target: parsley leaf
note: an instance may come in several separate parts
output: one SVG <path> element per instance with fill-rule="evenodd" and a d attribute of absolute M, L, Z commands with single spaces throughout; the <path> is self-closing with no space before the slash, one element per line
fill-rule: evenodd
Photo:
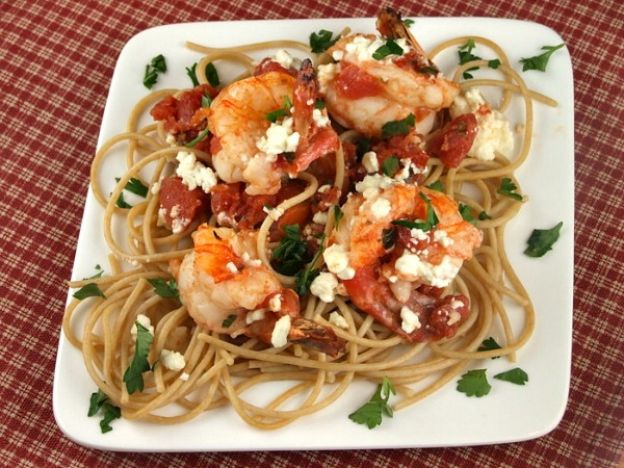
<path fill-rule="evenodd" d="M 323 52 L 329 48 L 337 42 L 340 36 L 338 35 L 334 38 L 332 38 L 333 34 L 332 32 L 324 29 L 322 29 L 317 33 L 313 32 L 309 38 L 309 44 L 313 53 L 319 53 Z"/>
<path fill-rule="evenodd" d="M 323 109 L 326 107 L 325 103 L 322 99 L 318 98 L 317 98 L 315 102 L 315 108 L 321 110 L 319 109 Z"/>
<path fill-rule="evenodd" d="M 201 101 L 201 106 L 205 108 L 210 107 L 211 103 L 212 103 L 212 99 L 211 97 L 207 95 L 203 95 Z"/>
<path fill-rule="evenodd" d="M 388 39 L 384 45 L 375 50 L 375 51 L 372 55 L 373 58 L 377 60 L 381 60 L 390 55 L 396 55 L 400 56 L 403 55 L 403 49 L 392 39 Z"/>
<path fill-rule="evenodd" d="M 382 383 L 379 384 L 375 392 L 369 401 L 348 416 L 353 421 L 359 424 L 363 424 L 372 429 L 381 424 L 383 415 L 393 418 L 393 411 L 391 407 L 388 403 L 391 394 L 396 394 L 394 387 L 387 377 L 384 377 Z"/>
<path fill-rule="evenodd" d="M 99 296 L 105 298 L 105 296 L 96 283 L 88 283 L 73 294 L 76 299 L 81 300 L 86 299 L 84 298 Z"/>
<path fill-rule="evenodd" d="M 388 250 L 392 248 L 394 245 L 396 241 L 396 229 L 392 228 L 388 228 L 390 229 L 384 229 L 382 232 L 382 242 L 384 249 Z"/>
<path fill-rule="evenodd" d="M 439 180 L 436 181 L 427 186 L 427 188 L 441 192 L 444 192 L 444 187 L 443 183 Z"/>
<path fill-rule="evenodd" d="M 135 324 L 137 329 L 137 333 L 135 347 L 135 353 L 132 361 L 123 376 L 123 381 L 125 382 L 128 393 L 131 394 L 138 390 L 142 392 L 144 388 L 143 373 L 152 369 L 147 359 L 150 346 L 153 340 L 153 336 L 148 329 L 136 321 Z"/>
<path fill-rule="evenodd" d="M 103 417 L 99 424 L 102 433 L 106 433 L 112 430 L 110 424 L 113 420 L 121 417 L 121 409 L 111 404 L 106 394 L 99 389 L 98 392 L 91 394 L 90 400 L 90 404 L 88 412 L 89 417 L 95 416 L 100 410 L 103 414 Z"/>
<path fill-rule="evenodd" d="M 459 211 L 463 219 L 468 222 L 473 223 L 475 219 L 472 213 L 472 209 L 470 206 L 463 204 L 459 203 Z"/>
<path fill-rule="evenodd" d="M 415 116 L 411 112 L 408 116 L 403 119 L 396 121 L 392 121 L 385 123 L 382 127 L 382 138 L 388 138 L 392 136 L 399 135 L 404 135 L 408 133 L 410 129 L 410 127 L 414 127 L 415 123 Z"/>
<path fill-rule="evenodd" d="M 417 220 L 413 221 L 405 220 L 398 220 L 392 221 L 392 224 L 404 227 L 411 229 L 419 229 L 423 231 L 428 231 L 434 228 L 440 222 L 432 206 L 429 198 L 421 192 L 419 195 L 426 202 L 427 206 L 427 216 L 425 220 Z"/>
<path fill-rule="evenodd" d="M 488 337 L 490 338 L 485 339 L 480 346 L 479 345 L 478 351 L 488 351 L 492 350 L 501 349 L 501 346 L 497 343 L 493 337 Z M 496 359 L 500 358 L 500 356 L 495 356 L 490 359 Z"/>
<path fill-rule="evenodd" d="M 414 24 L 414 20 L 409 18 L 407 18 L 403 20 L 403 24 L 407 27 L 409 28 L 410 27 Z"/>
<path fill-rule="evenodd" d="M 179 300 L 179 292 L 177 286 L 177 282 L 173 279 L 166 281 L 162 278 L 153 278 L 148 280 L 149 284 L 153 287 L 156 294 L 164 298 L 174 298 Z"/>
<path fill-rule="evenodd" d="M 485 211 L 481 211 L 478 216 L 479 220 L 483 220 L 492 219 Z"/>
<path fill-rule="evenodd" d="M 340 222 L 344 215 L 339 205 L 334 205 L 333 213 L 334 213 L 335 224 L 335 228 L 337 228 Z"/>
<path fill-rule="evenodd" d="M 195 146 L 196 144 L 205 139 L 208 135 L 210 133 L 208 127 L 201 132 L 193 139 L 184 145 L 187 147 L 191 148 Z"/>
<path fill-rule="evenodd" d="M 233 324 L 237 317 L 235 314 L 229 314 L 227 318 L 223 320 L 222 325 L 223 328 L 227 328 L 231 326 Z"/>
<path fill-rule="evenodd" d="M 116 202 L 116 206 L 120 208 L 127 209 L 132 208 L 132 205 L 128 204 L 125 200 L 122 192 L 119 196 Z"/>
<path fill-rule="evenodd" d="M 292 106 L 292 102 L 291 102 L 289 97 L 286 95 L 284 98 L 282 107 L 276 110 L 270 112 L 266 114 L 266 119 L 271 122 L 274 123 L 279 119 L 289 114 Z"/>
<path fill-rule="evenodd" d="M 488 67 L 493 69 L 497 69 L 500 66 L 501 62 L 499 59 L 493 59 L 488 61 Z"/>
<path fill-rule="evenodd" d="M 197 63 L 192 63 L 194 64 L 190 67 L 185 67 L 186 72 L 188 77 L 191 79 L 193 87 L 199 86 L 199 82 L 196 76 L 196 73 Z"/>
<path fill-rule="evenodd" d="M 309 258 L 307 251 L 307 247 L 306 242 L 302 239 L 299 226 L 295 224 L 284 226 L 285 235 L 280 241 L 279 245 L 273 250 L 271 262 L 273 268 L 280 273 L 286 275 L 291 276 L 295 274 L 303 268 Z"/>
<path fill-rule="evenodd" d="M 205 72 L 208 83 L 213 87 L 215 87 L 219 86 L 220 82 L 219 76 L 217 71 L 216 68 L 212 62 L 210 62 L 206 65 L 205 70 Z"/>
<path fill-rule="evenodd" d="M 385 159 L 382 163 L 381 167 L 383 172 L 386 176 L 391 177 L 395 174 L 399 167 L 399 158 L 393 155 Z"/>
<path fill-rule="evenodd" d="M 161 54 L 160 54 L 151 59 L 150 66 L 157 71 L 163 73 L 167 71 L 167 67 L 165 59 L 163 55 Z"/>
<path fill-rule="evenodd" d="M 319 269 L 315 268 L 314 267 L 318 259 L 322 254 L 324 250 L 323 244 L 325 236 L 323 233 L 319 239 L 319 248 L 307 267 L 304 270 L 297 273 L 295 281 L 295 290 L 300 296 L 304 296 L 308 293 L 311 283 L 320 273 Z"/>
<path fill-rule="evenodd" d="M 544 230 L 536 229 L 533 230 L 527 242 L 528 246 L 524 252 L 527 256 L 534 257 L 540 257 L 550 250 L 559 237 L 563 222 L 560 222 L 552 228 Z"/>
<path fill-rule="evenodd" d="M 503 178 L 500 186 L 497 192 L 502 195 L 513 199 L 518 201 L 522 201 L 523 199 L 522 195 L 516 192 L 517 187 L 510 178 Z"/>
<path fill-rule="evenodd" d="M 161 54 L 151 59 L 150 63 L 145 66 L 145 70 L 144 74 L 143 83 L 146 88 L 151 89 L 156 82 L 158 77 L 158 73 L 163 73 L 167 71 L 166 62 L 164 56 Z"/>
<path fill-rule="evenodd" d="M 487 380 L 486 373 L 486 369 L 475 369 L 469 371 L 462 375 L 457 385 L 457 390 L 465 394 L 470 397 L 471 396 L 481 397 L 488 394 L 491 389 L 491 387 Z"/>
<path fill-rule="evenodd" d="M 148 187 L 144 185 L 140 179 L 135 178 L 131 178 L 123 189 L 140 196 L 146 197 L 148 191 Z M 115 178 L 116 181 L 119 182 L 120 178 Z"/>
<path fill-rule="evenodd" d="M 496 379 L 505 381 L 513 383 L 517 385 L 524 385 L 529 379 L 528 375 L 525 371 L 520 368 L 513 368 L 513 369 L 497 374 L 493 377 Z"/>
<path fill-rule="evenodd" d="M 459 63 L 462 65 L 469 62 L 477 60 L 481 60 L 481 57 L 472 54 L 472 51 L 476 46 L 474 39 L 470 38 L 467 42 L 458 48 Z M 474 77 L 468 72 L 480 69 L 477 67 L 472 67 L 464 71 L 463 76 L 464 79 L 470 79 Z"/>
<path fill-rule="evenodd" d="M 562 44 L 555 46 L 543 46 L 540 50 L 547 50 L 542 54 L 527 58 L 521 58 L 519 62 L 523 64 L 522 71 L 535 70 L 545 72 L 547 65 L 552 54 L 557 50 L 565 46 L 563 42 Z"/>

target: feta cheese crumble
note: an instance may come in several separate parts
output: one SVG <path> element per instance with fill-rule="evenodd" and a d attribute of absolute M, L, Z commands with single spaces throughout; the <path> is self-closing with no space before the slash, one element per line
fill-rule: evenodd
<path fill-rule="evenodd" d="M 233 262 L 228 262 L 226 265 L 227 270 L 231 273 L 233 274 L 237 274 L 239 272 L 237 267 L 236 266 Z"/>
<path fill-rule="evenodd" d="M 266 131 L 265 135 L 259 138 L 256 143 L 256 147 L 263 153 L 267 155 L 272 160 L 276 160 L 277 156 L 282 153 L 296 151 L 299 141 L 301 135 L 297 132 L 293 131 L 293 117 L 286 117 L 279 123 L 272 123 Z"/>
<path fill-rule="evenodd" d="M 330 125 L 330 120 L 326 113 L 326 112 L 323 111 L 315 108 L 312 114 L 313 120 L 319 128 L 326 127 Z"/>
<path fill-rule="evenodd" d="M 463 95 L 459 95 L 455 98 L 450 110 L 452 118 L 468 113 L 474 113 L 478 124 L 478 130 L 472 146 L 468 153 L 469 156 L 483 160 L 493 160 L 496 152 L 509 156 L 514 147 L 514 137 L 509 123 L 499 111 L 490 108 L 480 91 L 476 88 L 472 88 Z M 484 107 L 488 112 L 483 112 Z"/>
<path fill-rule="evenodd" d="M 160 361 L 165 368 L 176 371 L 181 370 L 185 367 L 185 361 L 184 357 L 180 352 L 163 349 L 160 355 Z"/>
<path fill-rule="evenodd" d="M 352 279 L 355 275 L 355 270 L 349 266 L 349 260 L 348 253 L 342 245 L 338 244 L 333 244 L 324 250 L 323 257 L 329 271 L 335 274 L 339 278 L 345 280 Z"/>
<path fill-rule="evenodd" d="M 137 334 L 137 330 L 136 321 L 141 325 L 148 330 L 148 331 L 152 336 L 154 333 L 154 328 L 151 324 L 151 321 L 149 317 L 143 314 L 138 314 L 131 328 L 131 334 L 134 340 L 136 341 Z"/>
<path fill-rule="evenodd" d="M 418 255 L 405 252 L 402 256 L 397 259 L 395 263 L 395 268 L 401 277 L 409 281 L 419 280 L 429 285 L 437 287 L 446 287 L 456 277 L 461 265 L 457 265 L 449 256 L 445 255 L 441 263 L 437 265 L 432 264 L 422 260 Z"/>
<path fill-rule="evenodd" d="M 281 309 L 282 303 L 280 294 L 277 294 L 272 297 L 269 301 L 269 307 L 271 311 L 275 312 L 279 312 Z"/>
<path fill-rule="evenodd" d="M 263 309 L 260 309 L 248 312 L 245 319 L 245 323 L 248 325 L 254 322 L 262 320 L 265 318 L 265 310 Z"/>
<path fill-rule="evenodd" d="M 455 311 L 452 311 L 447 322 L 447 325 L 453 325 L 458 322 L 459 322 L 461 318 L 461 314 L 458 312 L 454 310 Z"/>
<path fill-rule="evenodd" d="M 177 154 L 176 158 L 179 163 L 175 174 L 182 178 L 183 183 L 191 190 L 193 190 L 198 187 L 201 187 L 204 192 L 209 193 L 212 188 L 217 184 L 217 180 L 214 171 L 210 168 L 197 161 L 195 154 L 187 152 L 181 151 Z"/>
<path fill-rule="evenodd" d="M 389 187 L 397 182 L 385 175 L 375 174 L 365 176 L 364 179 L 356 184 L 356 191 L 362 194 L 365 199 L 368 199 L 376 197 L 380 191 Z"/>
<path fill-rule="evenodd" d="M 364 167 L 368 173 L 375 173 L 379 171 L 379 163 L 376 152 L 370 151 L 363 154 L 362 163 Z"/>
<path fill-rule="evenodd" d="M 329 315 L 329 322 L 333 325 L 339 328 L 343 329 L 347 329 L 350 327 L 349 326 L 346 320 L 339 312 L 335 311 Z"/>
<path fill-rule="evenodd" d="M 312 282 L 310 286 L 310 292 L 324 302 L 329 303 L 334 302 L 338 282 L 334 274 L 326 272 L 321 272 Z"/>
<path fill-rule="evenodd" d="M 334 79 L 337 74 L 339 70 L 339 66 L 333 63 L 323 65 L 319 65 L 317 68 L 317 78 L 319 85 L 319 91 L 324 94 L 327 90 L 328 84 Z"/>
<path fill-rule="evenodd" d="M 391 210 L 391 206 L 390 201 L 384 198 L 379 198 L 373 202 L 371 206 L 371 212 L 374 219 L 378 220 L 382 219 L 388 215 Z"/>
<path fill-rule="evenodd" d="M 179 379 L 185 382 L 189 380 L 190 375 L 188 373 L 184 372 L 180 374 Z"/>
<path fill-rule="evenodd" d="M 312 219 L 314 223 L 321 224 L 326 224 L 328 220 L 328 216 L 327 212 L 318 212 L 314 214 L 313 219 Z"/>
<path fill-rule="evenodd" d="M 276 54 L 273 60 L 278 63 L 284 68 L 288 69 L 292 66 L 295 59 L 291 56 L 289 52 L 284 49 L 281 49 L 276 52 Z"/>
<path fill-rule="evenodd" d="M 434 231 L 434 241 L 438 242 L 440 244 L 444 247 L 448 247 L 454 243 L 454 240 L 448 236 L 447 232 L 441 229 L 439 229 Z"/>
<path fill-rule="evenodd" d="M 289 315 L 284 315 L 276 322 L 271 335 L 271 345 L 277 348 L 287 345 L 287 339 L 288 335 L 291 325 L 291 319 Z"/>
<path fill-rule="evenodd" d="M 400 312 L 400 316 L 402 320 L 401 326 L 402 330 L 407 333 L 411 333 L 417 329 L 421 328 L 421 324 L 417 314 L 407 306 L 403 306 Z"/>

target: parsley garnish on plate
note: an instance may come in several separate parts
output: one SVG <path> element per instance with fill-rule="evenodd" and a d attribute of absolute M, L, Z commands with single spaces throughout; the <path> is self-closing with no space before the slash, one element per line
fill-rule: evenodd
<path fill-rule="evenodd" d="M 444 187 L 443 183 L 439 180 L 436 181 L 428 185 L 427 184 L 427 188 L 441 192 L 444 192 Z"/>
<path fill-rule="evenodd" d="M 501 349 L 501 347 L 496 341 L 493 337 L 488 337 L 488 338 L 484 340 L 477 350 L 478 351 L 488 351 L 492 350 Z M 500 358 L 500 356 L 495 356 L 490 359 L 496 359 Z"/>
<path fill-rule="evenodd" d="M 337 42 L 340 36 L 339 35 L 332 39 L 333 34 L 332 32 L 324 29 L 321 29 L 318 33 L 314 32 L 310 35 L 309 40 L 309 44 L 313 53 L 320 53 L 325 51 Z"/>
<path fill-rule="evenodd" d="M 196 73 L 197 63 L 193 63 L 190 67 L 185 67 L 186 72 L 188 77 L 191 79 L 193 87 L 199 86 L 199 82 L 196 76 Z"/>
<path fill-rule="evenodd" d="M 411 127 L 414 127 L 415 123 L 415 116 L 411 112 L 408 116 L 403 119 L 395 121 L 391 121 L 386 123 L 382 126 L 382 138 L 387 138 L 398 135 L 404 135 L 408 133 Z"/>
<path fill-rule="evenodd" d="M 206 77 L 208 82 L 211 86 L 216 88 L 220 83 L 220 79 L 217 71 L 216 68 L 212 62 L 210 62 L 206 65 L 205 70 Z"/>
<path fill-rule="evenodd" d="M 97 296 L 105 298 L 105 296 L 96 283 L 88 283 L 73 294 L 73 297 L 79 300 L 82 300 L 89 297 L 97 297 Z"/>
<path fill-rule="evenodd" d="M 157 82 L 158 74 L 166 72 L 167 70 L 166 62 L 164 56 L 161 54 L 151 59 L 152 60 L 145 67 L 143 83 L 146 88 L 151 89 L 156 82 Z"/>
<path fill-rule="evenodd" d="M 527 256 L 534 257 L 541 257 L 550 250 L 559 237 L 563 222 L 560 222 L 552 228 L 544 230 L 536 229 L 533 230 L 527 242 L 528 246 L 524 252 Z"/>
<path fill-rule="evenodd" d="M 399 158 L 393 155 L 387 158 L 382 162 L 381 167 L 382 171 L 386 176 L 391 177 L 395 174 L 399 167 Z"/>
<path fill-rule="evenodd" d="M 373 58 L 377 60 L 381 60 L 385 58 L 390 55 L 395 55 L 399 56 L 403 55 L 403 49 L 392 39 L 388 39 L 384 45 L 379 47 L 372 55 Z"/>
<path fill-rule="evenodd" d="M 407 27 L 409 28 L 410 27 L 414 24 L 414 20 L 409 18 L 407 18 L 403 20 L 403 24 Z"/>
<path fill-rule="evenodd" d="M 116 206 L 123 209 L 127 209 L 132 208 L 132 205 L 128 204 L 125 199 L 123 195 L 123 192 L 121 192 L 117 200 L 116 201 Z"/>
<path fill-rule="evenodd" d="M 458 48 L 459 63 L 462 65 L 469 62 L 477 60 L 481 60 L 482 58 L 473 54 L 472 51 L 476 46 L 474 39 L 470 38 L 467 42 Z M 474 77 L 468 72 L 473 71 L 480 69 L 478 67 L 471 67 L 463 72 L 463 79 L 470 79 Z"/>
<path fill-rule="evenodd" d="M 95 268 L 96 272 L 95 274 L 89 277 L 83 278 L 86 279 L 95 279 L 99 278 L 103 275 L 104 271 L 100 265 L 98 264 L 96 264 Z"/>
<path fill-rule="evenodd" d="M 103 418 L 99 422 L 102 433 L 106 433 L 112 430 L 110 424 L 113 420 L 121 417 L 121 411 L 119 407 L 113 405 L 110 401 L 109 397 L 99 388 L 98 391 L 91 394 L 90 399 L 90 403 L 88 413 L 88 417 L 91 417 L 101 413 Z"/>
<path fill-rule="evenodd" d="M 148 187 L 144 185 L 140 179 L 134 178 L 130 178 L 124 189 L 130 192 L 142 197 L 146 197 L 148 192 Z M 121 179 L 117 177 L 115 179 L 118 183 Z"/>
<path fill-rule="evenodd" d="M 522 71 L 535 70 L 545 72 L 550 58 L 554 52 L 563 47 L 564 47 L 564 43 L 554 46 L 544 46 L 540 49 L 547 51 L 542 54 L 527 58 L 522 58 L 518 61 L 523 64 Z"/>
<path fill-rule="evenodd" d="M 179 292 L 177 286 L 177 282 L 173 279 L 166 281 L 162 278 L 153 278 L 147 280 L 152 287 L 154 288 L 154 292 L 158 295 L 164 298 L 174 298 L 179 300 Z"/>
<path fill-rule="evenodd" d="M 481 397 L 488 394 L 491 389 L 491 387 L 487 380 L 486 373 L 486 369 L 474 369 L 463 374 L 457 384 L 457 389 L 458 391 L 466 394 L 466 396 L 472 396 Z"/>
<path fill-rule="evenodd" d="M 500 186 L 497 193 L 502 195 L 513 199 L 518 201 L 522 201 L 523 199 L 522 195 L 516 192 L 517 187 L 510 178 L 503 178 Z"/>
<path fill-rule="evenodd" d="M 138 390 L 142 392 L 144 388 L 143 373 L 152 369 L 147 359 L 150 346 L 153 340 L 153 336 L 148 329 L 136 320 L 135 325 L 137 329 L 135 348 L 135 354 L 129 366 L 123 376 L 123 381 L 125 382 L 128 393 L 131 394 Z"/>
<path fill-rule="evenodd" d="M 528 375 L 525 371 L 520 368 L 513 368 L 513 369 L 494 375 L 495 379 L 501 380 L 513 383 L 517 385 L 524 385 L 529 379 Z"/>
<path fill-rule="evenodd" d="M 365 425 L 370 429 L 380 425 L 382 421 L 382 416 L 393 417 L 393 411 L 391 407 L 388 403 L 391 394 L 396 394 L 394 387 L 388 378 L 384 377 L 382 382 L 378 385 L 376 390 L 370 400 L 347 417 L 356 423 Z"/>

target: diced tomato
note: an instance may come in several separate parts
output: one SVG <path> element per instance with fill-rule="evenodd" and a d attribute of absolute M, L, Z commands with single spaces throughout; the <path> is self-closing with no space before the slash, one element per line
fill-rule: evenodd
<path fill-rule="evenodd" d="M 469 316 L 469 301 L 467 297 L 463 295 L 449 295 L 439 300 L 429 315 L 428 322 L 428 326 L 426 330 L 432 340 L 438 340 L 444 338 L 449 338 L 455 335 L 460 325 Z M 454 314 L 459 314 L 459 317 L 454 317 Z"/>
<path fill-rule="evenodd" d="M 209 205 L 209 196 L 200 188 L 191 190 L 183 183 L 181 178 L 173 176 L 163 179 L 160 184 L 160 207 L 165 209 L 165 220 L 168 227 L 178 230 L 184 230 L 200 215 L 204 212 Z"/>
<path fill-rule="evenodd" d="M 171 96 L 166 97 L 155 105 L 150 112 L 152 116 L 155 120 L 161 120 L 165 122 L 165 129 L 174 135 L 178 133 L 193 130 L 197 132 L 202 129 L 197 128 L 197 122 L 193 122 L 192 118 L 195 113 L 201 106 L 202 96 L 209 96 L 213 98 L 217 95 L 218 91 L 208 84 L 202 84 L 181 94 L 178 98 Z"/>
<path fill-rule="evenodd" d="M 372 149 L 377 155 L 380 167 L 382 167 L 384 161 L 393 155 L 399 159 L 410 159 L 415 166 L 421 169 L 425 167 L 430 156 L 420 147 L 421 138 L 412 130 L 405 135 L 398 135 L 381 141 L 374 145 Z"/>
<path fill-rule="evenodd" d="M 348 64 L 342 68 L 340 72 L 335 79 L 335 83 L 338 94 L 349 99 L 358 99 L 370 96 L 375 96 L 382 93 L 383 89 L 377 78 L 369 74 L 355 65 Z"/>
<path fill-rule="evenodd" d="M 474 114 L 468 113 L 459 116 L 448 123 L 442 128 L 438 135 L 431 139 L 428 145 L 428 150 L 432 155 L 436 156 L 448 167 L 457 168 L 472 146 L 478 130 L 477 120 Z"/>
<path fill-rule="evenodd" d="M 255 68 L 253 74 L 255 76 L 271 72 L 280 72 L 289 74 L 292 76 L 296 77 L 297 73 L 296 69 L 290 68 L 288 69 L 283 66 L 271 58 L 267 57 L 262 60 Z"/>

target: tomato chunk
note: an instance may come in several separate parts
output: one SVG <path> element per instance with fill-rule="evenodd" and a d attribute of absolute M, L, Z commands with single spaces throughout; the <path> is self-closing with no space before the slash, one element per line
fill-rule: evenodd
<path fill-rule="evenodd" d="M 209 96 L 213 99 L 217 94 L 217 90 L 208 84 L 203 84 L 184 92 L 177 98 L 173 96 L 168 96 L 156 104 L 149 113 L 156 120 L 165 122 L 165 128 L 169 133 L 174 134 L 191 131 L 197 132 L 202 129 L 197 127 L 197 122 L 191 120 L 196 111 L 201 108 L 202 96 Z"/>
<path fill-rule="evenodd" d="M 476 118 L 474 114 L 468 113 L 459 116 L 448 123 L 441 130 L 429 143 L 428 150 L 431 154 L 439 158 L 447 167 L 456 168 L 465 157 L 472 146 L 478 130 L 478 126 Z"/>
<path fill-rule="evenodd" d="M 187 228 L 196 218 L 204 212 L 209 205 L 209 196 L 200 188 L 191 190 L 183 183 L 181 178 L 173 176 L 163 179 L 160 184 L 160 206 L 164 211 L 164 216 L 166 224 L 174 233 L 181 232 Z"/>

